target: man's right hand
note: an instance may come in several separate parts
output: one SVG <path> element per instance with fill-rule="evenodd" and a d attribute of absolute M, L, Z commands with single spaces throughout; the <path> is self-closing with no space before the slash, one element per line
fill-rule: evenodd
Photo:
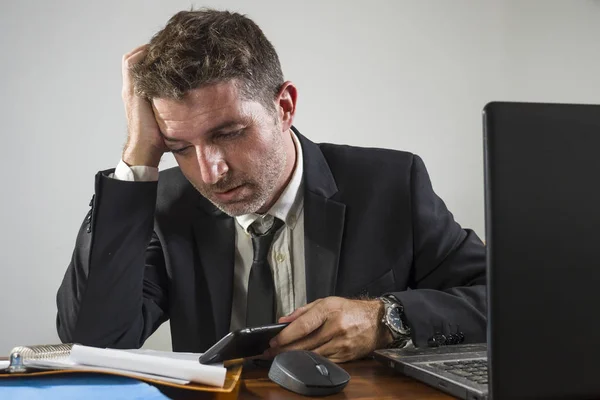
<path fill-rule="evenodd" d="M 147 52 L 148 44 L 136 48 L 123 56 L 122 63 L 122 75 L 123 79 L 122 96 L 125 108 L 128 128 L 128 138 L 122 156 L 123 161 L 130 166 L 144 166 L 157 167 L 163 154 L 168 151 L 161 134 L 152 109 L 151 103 L 146 99 L 136 95 L 135 93 L 131 70 L 132 66 L 144 60 Z"/>

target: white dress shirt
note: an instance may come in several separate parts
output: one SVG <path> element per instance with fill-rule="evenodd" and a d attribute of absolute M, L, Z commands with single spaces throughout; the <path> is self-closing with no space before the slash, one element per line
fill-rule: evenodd
<path fill-rule="evenodd" d="M 257 214 L 248 214 L 235 217 L 236 237 L 232 308 L 230 326 L 230 331 L 245 327 L 248 281 L 253 258 L 253 250 L 251 238 L 248 229 L 252 223 L 269 225 L 273 217 L 281 219 L 285 224 L 277 234 L 269 252 L 269 262 L 272 269 L 275 286 L 277 318 L 289 314 L 306 303 L 305 263 L 304 252 L 304 210 L 303 181 L 303 155 L 301 146 L 295 134 L 291 131 L 296 151 L 296 162 L 290 181 L 277 201 L 264 216 Z M 130 181 L 158 181 L 158 168 L 143 166 L 129 166 L 121 160 L 111 177 L 115 179 Z"/>

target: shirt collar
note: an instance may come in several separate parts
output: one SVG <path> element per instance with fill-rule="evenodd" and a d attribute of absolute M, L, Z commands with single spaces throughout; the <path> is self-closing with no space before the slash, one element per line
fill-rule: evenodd
<path fill-rule="evenodd" d="M 281 219 L 289 227 L 293 229 L 297 221 L 297 217 L 301 210 L 303 205 L 302 176 L 303 178 L 303 158 L 302 147 L 295 133 L 290 131 L 295 146 L 296 154 L 296 161 L 292 176 L 288 184 L 276 202 L 265 215 L 254 213 L 242 215 L 235 217 L 236 221 L 244 230 L 247 234 L 249 226 L 260 218 L 267 218 L 269 215 Z"/>

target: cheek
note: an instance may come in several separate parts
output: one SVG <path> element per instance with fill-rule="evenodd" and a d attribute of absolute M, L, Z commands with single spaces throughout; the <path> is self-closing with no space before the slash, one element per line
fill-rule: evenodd
<path fill-rule="evenodd" d="M 264 139 L 264 138 L 257 135 L 238 142 L 227 151 L 226 158 L 229 168 L 235 171 L 240 171 L 248 173 L 257 169 L 257 167 L 264 163 L 264 159 L 270 155 L 272 151 L 272 144 Z"/>
<path fill-rule="evenodd" d="M 184 176 L 191 182 L 195 185 L 202 185 L 202 181 L 201 176 L 199 165 L 194 155 L 185 157 L 179 155 L 175 157 L 176 161 L 180 168 Z"/>
<path fill-rule="evenodd" d="M 227 155 L 227 164 L 230 172 L 235 176 L 252 176 L 256 168 L 257 162 L 259 162 L 259 157 L 257 152 L 247 147 L 241 147 Z"/>

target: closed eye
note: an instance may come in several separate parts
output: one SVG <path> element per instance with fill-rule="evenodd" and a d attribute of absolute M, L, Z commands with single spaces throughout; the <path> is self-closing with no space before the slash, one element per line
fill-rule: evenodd
<path fill-rule="evenodd" d="M 175 154 L 183 154 L 188 151 L 187 150 L 191 148 L 193 146 L 187 146 L 182 148 L 176 149 L 171 149 L 171 152 Z"/>
<path fill-rule="evenodd" d="M 217 134 L 213 137 L 216 139 L 221 139 L 226 140 L 233 139 L 241 135 L 245 130 L 245 129 L 246 128 L 238 130 L 227 133 L 223 133 Z"/>
<path fill-rule="evenodd" d="M 236 131 L 225 133 L 220 133 L 213 135 L 213 140 L 231 140 L 236 138 L 242 136 L 246 128 L 243 128 Z M 171 149 L 172 154 L 178 154 L 185 155 L 190 147 L 194 147 L 190 145 L 184 147 L 176 149 Z"/>

